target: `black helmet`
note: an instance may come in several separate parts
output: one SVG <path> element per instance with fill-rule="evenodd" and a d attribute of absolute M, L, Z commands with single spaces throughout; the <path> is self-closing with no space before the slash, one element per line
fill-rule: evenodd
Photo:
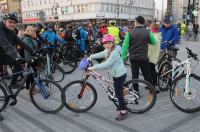
<path fill-rule="evenodd" d="M 44 27 L 43 26 L 41 23 L 37 23 L 36 22 L 35 27 L 40 29 Z"/>
<path fill-rule="evenodd" d="M 48 29 L 54 29 L 54 25 L 51 23 L 50 22 L 47 26 Z"/>
<path fill-rule="evenodd" d="M 12 13 L 5 14 L 3 17 L 4 20 L 11 19 L 17 22 L 18 22 L 17 12 L 16 14 L 16 12 L 12 12 Z"/>

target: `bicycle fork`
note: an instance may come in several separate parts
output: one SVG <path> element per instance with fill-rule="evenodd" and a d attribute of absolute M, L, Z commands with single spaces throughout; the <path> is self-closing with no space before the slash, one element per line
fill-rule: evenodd
<path fill-rule="evenodd" d="M 186 78 L 185 89 L 185 93 L 189 93 L 190 91 L 190 79 L 189 79 L 191 72 L 190 64 L 188 60 L 187 62 L 187 71 Z"/>

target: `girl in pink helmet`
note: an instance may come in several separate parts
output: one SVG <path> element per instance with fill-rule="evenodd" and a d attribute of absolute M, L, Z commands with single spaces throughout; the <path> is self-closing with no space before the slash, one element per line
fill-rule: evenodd
<path fill-rule="evenodd" d="M 115 92 L 117 99 L 118 97 L 119 105 L 119 109 L 117 109 L 117 115 L 115 118 L 117 121 L 122 120 L 126 118 L 128 113 L 126 109 L 126 106 L 124 101 L 123 92 L 123 84 L 126 78 L 126 69 L 122 60 L 120 57 L 121 48 L 119 45 L 115 45 L 115 40 L 113 36 L 109 34 L 103 36 L 102 42 L 105 49 L 105 50 L 99 53 L 94 54 L 88 57 L 89 60 L 96 59 L 105 58 L 106 60 L 106 61 L 100 64 L 97 64 L 93 66 L 88 68 L 90 70 L 104 69 L 109 68 L 109 71 L 110 73 L 113 77 Z"/>

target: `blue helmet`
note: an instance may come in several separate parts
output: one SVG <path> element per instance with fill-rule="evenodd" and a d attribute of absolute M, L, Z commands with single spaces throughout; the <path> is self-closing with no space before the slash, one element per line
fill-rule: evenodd
<path fill-rule="evenodd" d="M 12 12 L 12 13 L 5 14 L 3 17 L 4 20 L 10 19 L 15 21 L 18 22 L 17 12 L 16 14 L 16 12 Z"/>

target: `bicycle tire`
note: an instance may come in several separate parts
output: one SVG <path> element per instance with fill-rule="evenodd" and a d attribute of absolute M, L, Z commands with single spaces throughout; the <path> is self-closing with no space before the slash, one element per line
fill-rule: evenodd
<path fill-rule="evenodd" d="M 60 82 L 64 79 L 65 75 L 63 68 L 56 63 L 54 62 L 52 65 L 52 69 L 51 70 L 52 74 L 51 72 L 53 79 L 51 80 L 54 80 L 56 82 Z M 55 71 L 59 71 L 60 75 L 59 73 L 60 78 L 56 79 L 57 76 L 58 78 L 58 75 L 54 75 Z M 56 77 L 55 78 L 55 76 L 56 76 Z"/>
<path fill-rule="evenodd" d="M 52 80 L 42 79 L 40 79 L 40 82 L 42 82 L 55 85 L 54 89 L 55 88 L 57 89 L 59 93 L 53 92 L 51 92 L 53 88 L 51 87 L 49 92 L 45 91 L 48 96 L 46 99 L 41 95 L 42 93 L 41 87 L 36 89 L 40 90 L 38 91 L 40 92 L 34 93 L 34 88 L 38 87 L 38 85 L 36 85 L 36 83 L 33 84 L 30 90 L 30 99 L 34 106 L 39 110 L 45 113 L 54 114 L 59 112 L 64 106 L 63 101 L 65 97 L 64 96 L 61 86 L 59 84 Z M 55 103 L 50 105 L 49 107 L 51 107 L 49 108 L 40 106 L 39 104 L 34 97 L 35 96 L 40 95 L 37 97 L 41 98 L 41 97 L 45 100 L 50 99 L 51 95 L 48 95 L 53 93 L 55 93 L 58 98 L 57 100 L 57 98 L 53 98 L 52 102 L 59 102 L 58 107 L 57 105 L 55 109 L 52 108 L 56 105 L 55 104 Z M 58 99 L 60 98 L 60 103 Z M 52 109 L 50 110 L 49 110 L 50 108 Z"/>
<path fill-rule="evenodd" d="M 181 105 L 179 101 L 178 103 L 175 99 L 175 96 L 179 96 L 180 94 L 180 90 L 177 89 L 180 88 L 176 85 L 178 85 L 178 81 L 179 83 L 182 79 L 186 78 L 186 74 L 182 74 L 184 75 L 181 75 L 174 80 L 173 85 L 173 86 L 170 90 L 170 98 L 174 106 L 178 109 L 183 112 L 190 113 L 192 113 L 200 111 L 200 104 L 199 102 L 199 106 L 198 106 L 194 108 L 185 108 L 182 106 Z M 200 76 L 195 75 L 197 74 L 192 74 L 191 73 L 190 78 L 192 78 L 198 81 L 199 83 L 200 81 Z M 187 101 L 189 101 L 192 99 L 187 99 Z M 182 97 L 181 100 L 182 101 L 183 101 Z M 186 102 L 183 103 L 186 104 Z M 195 104 L 197 104 L 196 102 Z M 196 83 L 195 84 L 196 86 Z M 184 89 L 183 90 L 184 92 Z"/>
<path fill-rule="evenodd" d="M 65 101 L 65 107 L 71 111 L 78 113 L 85 112 L 89 110 L 96 104 L 97 98 L 97 93 L 95 88 L 88 82 L 86 82 L 87 90 L 87 91 L 91 92 L 91 93 L 93 97 L 91 101 L 88 105 L 88 106 L 77 107 L 76 105 L 79 103 L 78 101 L 83 101 L 80 99 L 84 99 L 84 97 L 79 98 L 78 96 L 79 96 L 83 82 L 82 80 L 75 80 L 77 81 L 73 81 L 66 85 L 63 89 L 65 96 L 66 97 L 64 101 Z M 72 87 L 69 87 L 76 84 L 76 85 L 80 85 L 80 90 L 78 89 L 76 94 L 78 95 L 74 95 L 76 97 L 73 97 L 73 94 L 70 93 L 69 89 Z M 74 99 L 78 99 L 77 101 L 77 102 L 68 102 L 68 97 L 70 100 L 70 98 Z M 77 88 L 76 86 L 76 89 L 73 87 L 72 86 L 73 90 L 76 90 Z M 84 88 L 84 94 L 86 94 L 85 91 L 86 91 Z M 68 95 L 69 92 L 69 97 Z M 85 101 L 84 103 L 86 104 Z M 78 103 L 76 104 L 74 103 Z"/>
<path fill-rule="evenodd" d="M 0 104 L 2 103 L 2 105 L 0 105 L 0 111 L 1 112 L 5 110 L 7 105 L 8 105 L 9 101 L 7 97 L 8 97 L 8 94 L 5 88 L 6 87 L 3 87 L 0 83 Z M 4 95 L 1 95 L 2 94 Z"/>
<path fill-rule="evenodd" d="M 146 112 L 150 110 L 155 105 L 157 98 L 156 92 L 154 86 L 146 81 L 144 80 L 138 79 L 134 79 L 129 81 L 124 84 L 124 87 L 128 87 L 130 83 L 131 85 L 132 86 L 127 89 L 129 89 L 128 91 L 128 95 L 132 94 L 134 90 L 133 89 L 133 83 L 138 84 L 138 83 L 142 83 L 143 84 L 138 86 L 141 86 L 141 87 L 139 87 L 139 95 L 140 97 L 136 99 L 135 101 L 134 99 L 135 103 L 134 105 L 133 101 L 132 103 L 131 102 L 132 101 L 134 100 L 132 98 L 126 99 L 126 97 L 124 97 L 125 103 L 127 99 L 127 102 L 129 102 L 130 101 L 130 103 L 127 103 L 127 104 L 126 107 L 129 112 L 136 114 L 141 114 Z M 147 95 L 146 100 L 147 98 L 147 103 L 144 108 L 142 108 L 139 106 L 141 101 L 142 104 L 142 100 L 145 94 L 146 93 Z M 141 92 L 143 90 L 147 90 L 147 94 L 146 92 Z M 142 86 L 144 86 L 146 87 L 144 87 L 142 88 Z M 137 104 L 136 101 L 137 99 L 137 103 L 138 102 Z"/>
<path fill-rule="evenodd" d="M 65 74 L 69 74 L 73 72 L 73 70 L 74 72 L 77 66 L 77 60 L 73 55 L 66 53 L 64 54 L 63 55 L 63 59 L 65 60 L 62 60 L 63 62 L 63 69 Z M 70 67 L 72 68 L 68 68 L 68 66 Z M 65 67 L 66 65 L 66 68 L 64 68 Z"/>
<path fill-rule="evenodd" d="M 172 66 L 170 62 L 168 61 L 164 62 L 160 65 L 160 66 L 158 74 L 158 84 L 160 91 L 168 91 L 169 87 L 171 87 L 171 82 L 172 80 L 171 81 L 172 77 L 172 73 L 170 72 L 163 76 L 163 74 L 164 74 L 173 68 L 172 67 Z M 165 83 L 166 81 L 166 86 L 162 86 L 164 81 Z"/>

